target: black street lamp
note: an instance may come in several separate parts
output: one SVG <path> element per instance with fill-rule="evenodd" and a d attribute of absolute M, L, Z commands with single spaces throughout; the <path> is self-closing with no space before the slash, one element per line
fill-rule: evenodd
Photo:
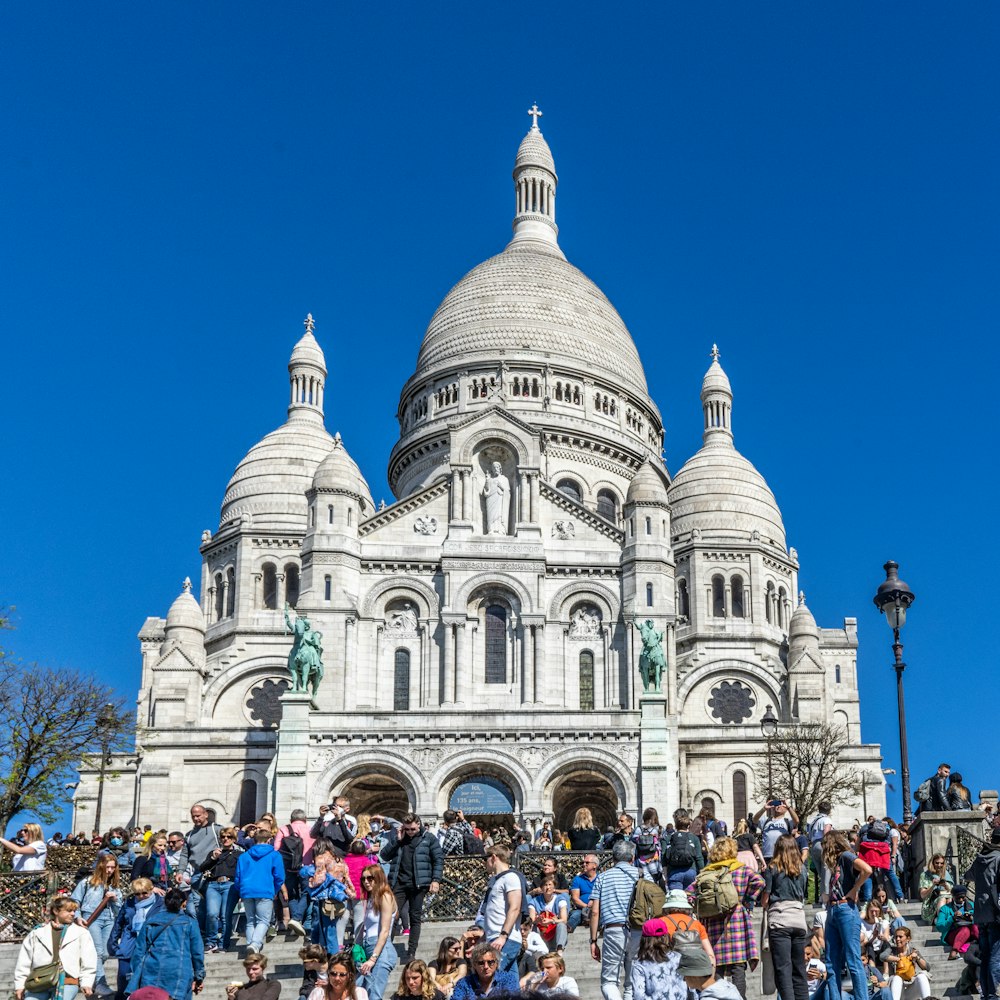
<path fill-rule="evenodd" d="M 94 825 L 97 832 L 101 833 L 101 819 L 106 768 L 111 761 L 109 751 L 111 734 L 116 718 L 115 706 L 109 703 L 104 706 L 96 722 L 101 748 L 101 754 Z"/>
<path fill-rule="evenodd" d="M 894 669 L 896 673 L 903 808 L 903 823 L 909 823 L 912 819 L 904 695 L 903 674 L 906 665 L 902 658 L 903 645 L 900 641 L 900 631 L 905 623 L 907 610 L 915 599 L 914 593 L 898 576 L 898 563 L 889 560 L 884 566 L 886 580 L 879 586 L 873 601 L 880 612 L 884 614 L 893 634 Z"/>
<path fill-rule="evenodd" d="M 774 798 L 773 775 L 772 741 L 778 731 L 778 718 L 774 715 L 771 705 L 767 705 L 765 713 L 760 723 L 761 732 L 767 743 L 768 793 L 768 802 Z"/>

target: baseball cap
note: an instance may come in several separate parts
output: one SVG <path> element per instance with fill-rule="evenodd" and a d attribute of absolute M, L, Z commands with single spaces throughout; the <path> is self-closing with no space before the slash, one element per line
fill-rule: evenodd
<path fill-rule="evenodd" d="M 664 922 L 659 919 L 649 919 L 643 925 L 641 931 L 643 937 L 650 937 L 669 936 L 669 931 Z"/>

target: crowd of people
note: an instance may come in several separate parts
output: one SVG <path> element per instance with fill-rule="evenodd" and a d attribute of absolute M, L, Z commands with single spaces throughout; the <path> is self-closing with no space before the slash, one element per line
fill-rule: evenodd
<path fill-rule="evenodd" d="M 919 874 L 907 868 L 908 831 L 887 818 L 870 817 L 847 832 L 835 830 L 828 801 L 811 817 L 800 817 L 790 803 L 774 798 L 729 831 L 706 800 L 696 814 L 679 808 L 665 825 L 651 807 L 638 820 L 623 812 L 613 828 L 599 830 L 587 808 L 579 808 L 568 831 L 482 830 L 451 809 L 434 830 L 417 816 L 352 815 L 347 798 L 337 798 L 313 822 L 299 809 L 282 825 L 270 813 L 243 827 L 224 826 L 200 803 L 192 807 L 189 831 L 115 827 L 100 836 L 96 861 L 71 890 L 50 900 L 49 920 L 24 939 L 14 977 L 17 1000 L 73 1000 L 77 993 L 134 1000 L 190 1000 L 205 979 L 205 954 L 233 948 L 239 906 L 245 919 L 245 980 L 227 987 L 227 1000 L 277 1000 L 281 986 L 268 976 L 267 944 L 278 933 L 301 937 L 302 1000 L 462 999 L 486 996 L 580 996 L 577 970 L 566 968 L 569 934 L 587 933 L 604 1000 L 688 1000 L 693 989 L 701 1000 L 747 1000 L 747 974 L 765 960 L 781 1000 L 839 1000 L 845 970 L 855 997 L 883 1000 L 930 996 L 927 964 L 896 904 L 912 891 L 953 959 L 964 958 L 970 987 L 981 978 L 986 997 L 1000 980 L 1000 828 L 964 880 L 976 886 L 975 906 L 939 854 Z M 475 922 L 459 937 L 444 937 L 430 962 L 417 958 L 425 900 L 440 889 L 446 855 L 480 855 L 487 878 Z M 49 845 L 38 826 L 27 823 L 12 841 L 1 839 L 20 871 L 42 870 Z M 530 884 L 515 862 L 527 848 L 551 852 Z M 944 764 L 931 781 L 931 795 L 954 788 Z M 107 957 L 117 958 L 117 982 L 109 985 L 103 969 Z M 558 850 L 573 850 L 572 872 L 562 871 Z M 808 922 L 806 907 L 811 901 L 823 905 Z M 601 850 L 612 855 L 602 872 Z"/>

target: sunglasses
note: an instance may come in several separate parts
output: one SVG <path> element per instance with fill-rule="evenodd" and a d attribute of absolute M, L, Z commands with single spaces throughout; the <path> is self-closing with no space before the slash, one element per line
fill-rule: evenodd
<path fill-rule="evenodd" d="M 345 978 L 349 976 L 349 973 L 345 971 L 343 972 L 339 972 L 329 971 L 327 976 L 334 978 Z"/>
<path fill-rule="evenodd" d="M 496 960 L 484 959 L 485 960 L 480 960 L 475 963 L 476 967 L 491 968 L 496 967 L 498 964 Z"/>

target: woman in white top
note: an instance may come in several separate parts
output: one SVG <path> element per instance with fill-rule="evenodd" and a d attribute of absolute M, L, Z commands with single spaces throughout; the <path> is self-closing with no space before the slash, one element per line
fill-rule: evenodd
<path fill-rule="evenodd" d="M 51 989 L 38 992 L 26 991 L 26 981 L 33 971 L 52 963 L 58 958 L 60 965 L 60 987 L 55 992 L 65 1000 L 74 1000 L 80 992 L 89 997 L 92 993 L 96 977 L 97 957 L 93 941 L 88 931 L 75 923 L 78 903 L 64 894 L 58 894 L 49 901 L 50 920 L 34 930 L 23 940 L 16 964 L 13 983 L 16 1000 L 46 1000 L 51 994 Z"/>
<path fill-rule="evenodd" d="M 308 1000 L 369 1000 L 369 995 L 364 988 L 356 985 L 355 976 L 355 967 L 350 952 L 342 952 L 330 957 L 327 974 L 329 978 L 325 984 L 317 984 L 309 995 Z"/>
<path fill-rule="evenodd" d="M 20 829 L 21 839 L 25 842 L 23 846 L 0 836 L 0 844 L 14 855 L 11 869 L 16 872 L 36 872 L 45 870 L 47 848 L 43 835 L 41 827 L 34 823 L 27 823 Z"/>
<path fill-rule="evenodd" d="M 359 984 L 367 990 L 369 1000 L 381 1000 L 386 990 L 390 973 L 398 961 L 396 950 L 392 944 L 391 937 L 396 911 L 396 901 L 380 864 L 371 864 L 362 869 L 361 879 L 364 901 L 364 908 L 361 928 L 355 927 L 355 942 L 363 947 L 367 959 L 357 967 Z"/>

